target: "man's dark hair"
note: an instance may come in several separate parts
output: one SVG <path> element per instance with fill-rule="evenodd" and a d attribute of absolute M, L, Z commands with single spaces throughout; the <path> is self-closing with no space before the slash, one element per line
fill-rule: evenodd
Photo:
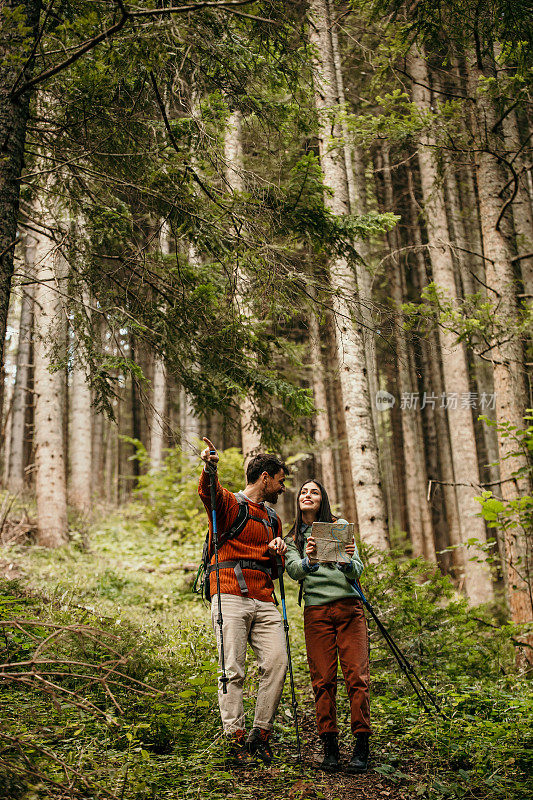
<path fill-rule="evenodd" d="M 248 484 L 253 484 L 258 480 L 262 473 L 266 471 L 269 476 L 274 477 L 282 469 L 287 476 L 289 473 L 289 469 L 286 464 L 274 455 L 261 453 L 253 457 L 247 465 L 246 476 Z"/>

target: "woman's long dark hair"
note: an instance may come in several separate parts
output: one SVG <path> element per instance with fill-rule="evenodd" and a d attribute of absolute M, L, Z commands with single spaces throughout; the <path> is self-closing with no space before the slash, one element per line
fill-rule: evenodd
<path fill-rule="evenodd" d="M 296 511 L 296 519 L 288 535 L 292 537 L 302 557 L 303 557 L 304 546 L 305 542 L 302 530 L 302 512 L 299 505 L 299 498 L 303 487 L 310 483 L 315 483 L 320 489 L 322 498 L 316 521 L 323 522 L 335 522 L 337 518 L 332 513 L 328 495 L 326 490 L 322 483 L 315 478 L 310 478 L 303 483 L 300 487 L 297 494 Z"/>

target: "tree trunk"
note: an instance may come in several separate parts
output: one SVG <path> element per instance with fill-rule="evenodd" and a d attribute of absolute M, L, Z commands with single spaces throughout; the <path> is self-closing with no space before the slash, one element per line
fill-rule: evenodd
<path fill-rule="evenodd" d="M 446 412 L 441 403 L 437 400 L 434 405 L 427 404 L 428 414 L 432 414 L 437 436 L 439 456 L 438 461 L 440 470 L 429 477 L 443 482 L 442 491 L 444 500 L 449 542 L 454 548 L 452 557 L 458 572 L 464 571 L 465 556 L 461 548 L 461 531 L 454 476 L 450 437 Z M 418 217 L 416 200 L 411 169 L 408 169 L 408 177 L 412 239 L 415 247 L 416 265 L 416 287 L 419 294 L 428 281 L 423 241 Z M 427 354 L 425 374 L 427 383 L 425 388 L 429 396 L 434 395 L 438 398 L 442 397 L 444 392 L 441 370 L 440 348 L 437 336 L 433 333 L 429 338 L 427 345 L 422 352 Z"/>
<path fill-rule="evenodd" d="M 200 422 L 186 390 L 182 388 L 180 392 L 180 417 L 181 447 L 184 453 L 192 460 L 196 460 L 198 456 L 197 443 L 201 437 L 200 432 Z"/>
<path fill-rule="evenodd" d="M 226 166 L 226 180 L 232 193 L 242 192 L 244 187 L 243 178 L 242 118 L 240 111 L 233 111 L 228 118 L 224 131 L 224 146 Z M 246 462 L 254 453 L 259 451 L 261 442 L 259 432 L 255 429 L 253 424 L 254 408 L 251 399 L 247 396 L 240 401 L 242 452 Z M 246 321 L 252 317 L 246 301 L 243 287 L 244 277 L 238 265 L 235 270 L 236 302 L 242 316 Z"/>
<path fill-rule="evenodd" d="M 407 508 L 409 523 L 409 532 L 413 548 L 413 554 L 432 561 L 436 560 L 432 526 L 426 496 L 427 479 L 424 452 L 424 444 L 417 421 L 417 416 L 420 412 L 419 408 L 402 408 L 401 416 Z M 395 307 L 394 333 L 395 337 L 399 392 L 402 397 L 412 396 L 418 392 L 416 384 L 412 379 L 412 364 L 413 356 L 407 340 L 401 306 L 405 299 L 405 281 L 402 259 L 399 253 L 401 246 L 398 227 L 388 235 L 391 256 L 389 274 L 391 296 Z M 384 195 L 384 209 L 391 210 L 395 207 L 388 148 L 384 145 L 381 149 L 381 161 L 383 169 Z"/>
<path fill-rule="evenodd" d="M 29 115 L 29 97 L 27 93 L 17 100 L 13 100 L 11 94 L 21 70 L 21 65 L 28 61 L 20 77 L 20 83 L 24 83 L 32 75 L 33 59 L 28 60 L 28 54 L 32 49 L 36 37 L 40 7 L 40 0 L 5 0 L 3 6 L 9 14 L 16 9 L 22 18 L 20 26 L 11 22 L 3 26 L 0 53 L 0 141 L 1 145 L 0 160 L 0 420 L 2 416 L 4 381 L 3 367 L 4 361 L 4 349 L 13 270 L 14 249 L 16 241 L 20 190 L 20 178 L 23 166 L 27 122 Z"/>
<path fill-rule="evenodd" d="M 345 458 L 341 458 L 339 450 L 342 441 L 346 442 L 344 417 L 338 377 L 335 371 L 336 359 L 336 349 L 334 325 L 331 315 L 327 313 L 325 326 L 326 342 L 327 365 L 324 374 L 326 384 L 328 416 L 332 439 L 332 450 L 334 470 L 334 478 L 337 491 L 339 507 L 342 511 L 341 515 L 348 519 L 356 520 L 355 500 L 351 472 L 349 465 L 347 470 L 343 467 L 348 464 Z M 341 451 L 344 453 L 344 446 Z"/>
<path fill-rule="evenodd" d="M 30 366 L 33 311 L 33 285 L 22 286 L 21 311 L 18 346 L 16 362 L 16 375 L 12 405 L 11 429 L 8 478 L 8 489 L 14 493 L 20 492 L 24 489 L 25 481 L 25 459 L 26 409 L 28 394 Z M 25 238 L 24 256 L 25 260 L 25 276 L 29 278 L 34 275 L 35 252 L 37 241 L 33 234 L 27 234 Z"/>
<path fill-rule="evenodd" d="M 314 311 L 310 310 L 308 316 L 311 384 L 313 389 L 314 400 L 317 411 L 315 418 L 315 440 L 317 447 L 317 458 L 319 465 L 319 472 L 322 482 L 328 484 L 327 489 L 331 504 L 336 505 L 338 501 L 338 492 L 336 484 L 333 454 L 331 445 L 332 439 L 329 421 L 326 386 L 321 349 L 320 330 L 318 320 Z"/>
<path fill-rule="evenodd" d="M 67 505 L 64 445 L 64 381 L 60 370 L 51 371 L 54 361 L 53 348 L 61 338 L 61 333 L 64 327 L 61 304 L 58 299 L 56 266 L 57 256 L 52 242 L 43 236 L 38 235 L 35 256 L 35 333 L 34 342 L 35 362 L 34 377 L 36 398 L 35 405 L 36 492 L 39 544 L 48 547 L 57 547 L 67 542 Z M 41 219 L 47 218 L 43 212 Z"/>
<path fill-rule="evenodd" d="M 151 469 L 155 472 L 160 470 L 163 462 L 164 434 L 164 423 L 166 411 L 166 375 L 164 361 L 159 355 L 155 355 L 153 366 L 153 389 L 151 415 L 150 438 L 150 459 Z"/>
<path fill-rule="evenodd" d="M 345 257 L 337 256 L 330 260 L 330 280 L 335 293 L 333 299 L 336 324 L 337 355 L 348 440 L 348 454 L 353 478 L 360 536 L 364 542 L 378 549 L 388 549 L 387 517 L 380 476 L 377 445 L 372 416 L 365 351 L 361 324 L 353 319 L 353 309 L 357 304 L 357 289 L 352 270 Z M 319 120 L 319 149 L 325 187 L 332 192 L 324 194 L 326 205 L 336 215 L 345 216 L 349 211 L 344 153 L 339 151 L 334 140 L 339 137 L 338 125 L 331 125 L 330 111 L 338 112 L 335 89 L 336 80 L 326 0 L 312 0 L 309 5 L 312 16 L 309 27 L 309 38 L 315 52 L 314 77 L 315 99 Z"/>
<path fill-rule="evenodd" d="M 470 406 L 462 400 L 470 396 L 469 376 L 464 348 L 455 342 L 456 336 L 452 333 L 439 326 L 445 392 L 447 398 L 451 445 L 461 529 L 461 542 L 466 545 L 469 539 L 476 539 L 482 547 L 486 541 L 485 524 L 479 516 L 480 508 L 475 496 L 479 493 L 479 473 L 473 420 Z M 433 280 L 452 302 L 458 301 L 453 264 L 449 246 L 449 236 L 444 197 L 440 182 L 435 152 L 435 143 L 431 134 L 426 134 L 420 139 L 418 154 Z M 492 598 L 492 580 L 482 549 L 475 547 L 476 561 L 468 555 L 465 562 L 465 589 L 470 601 L 474 604 L 486 602 Z M 427 66 L 421 54 L 413 48 L 408 60 L 410 73 L 413 80 L 413 100 L 422 112 L 431 112 L 431 99 Z"/>
<path fill-rule="evenodd" d="M 516 196 L 512 204 L 512 210 L 519 261 L 520 273 L 522 277 L 523 288 L 530 303 L 533 299 L 533 215 L 527 180 L 527 168 L 523 157 L 517 118 L 515 111 L 512 110 L 503 117 L 502 125 L 508 161 L 512 161 L 517 178 L 516 188 L 512 183 L 511 190 L 516 189 Z"/>
<path fill-rule="evenodd" d="M 359 256 L 355 265 L 358 300 L 357 305 L 358 313 L 363 324 L 360 329 L 364 345 L 373 426 L 377 442 L 380 474 L 383 478 L 387 512 L 387 524 L 390 529 L 391 522 L 388 499 L 390 488 L 387 483 L 389 474 L 384 464 L 386 453 L 379 448 L 379 429 L 378 414 L 375 400 L 378 389 L 378 372 L 374 331 L 377 327 L 372 315 L 373 304 L 372 297 L 372 279 L 370 271 L 370 249 L 366 240 L 359 240 L 355 245 Z M 363 215 L 368 212 L 366 196 L 366 180 L 363 158 L 360 148 L 352 148 L 347 121 L 343 115 L 341 121 L 346 182 L 350 212 L 355 215 Z M 346 105 L 340 48 L 332 0 L 327 0 L 331 46 L 335 75 L 334 102 L 344 109 Z"/>
<path fill-rule="evenodd" d="M 165 429 L 167 386 L 164 358 L 158 353 L 154 353 L 153 360 L 152 396 L 150 419 L 150 460 L 151 470 L 155 472 L 160 471 L 163 461 L 163 451 L 165 443 Z M 160 241 L 161 253 L 163 257 L 169 256 L 171 252 L 170 230 L 166 222 L 161 226 Z"/>
<path fill-rule="evenodd" d="M 70 390 L 70 421 L 69 453 L 70 467 L 69 501 L 77 511 L 86 515 L 91 509 L 91 486 L 93 469 L 92 452 L 92 423 L 93 417 L 91 405 L 91 391 L 84 364 L 78 348 L 73 357 Z M 84 292 L 82 301 L 85 307 L 89 307 L 89 296 Z"/>
<path fill-rule="evenodd" d="M 132 372 L 130 375 L 130 397 L 131 419 L 131 436 L 136 440 L 141 441 L 142 437 L 140 413 L 140 406 L 138 386 L 136 379 Z M 137 363 L 136 346 L 134 335 L 130 331 L 129 336 L 130 360 L 135 364 Z M 131 462 L 133 467 L 133 471 L 134 479 L 132 488 L 136 487 L 136 480 L 140 474 L 140 464 L 138 458 L 134 457 Z"/>
<path fill-rule="evenodd" d="M 484 264 L 482 259 L 471 252 L 483 253 L 477 214 L 477 198 L 472 186 L 467 192 L 468 202 L 465 202 L 465 191 L 461 192 L 457 174 L 457 166 L 448 151 L 444 150 L 442 156 L 444 172 L 449 225 L 454 243 L 454 260 L 457 268 L 456 283 L 463 297 L 480 292 L 486 297 Z M 497 442 L 497 437 L 494 428 L 479 420 L 475 414 L 475 429 L 480 475 L 483 481 L 498 481 L 499 477 Z M 473 364 L 475 379 L 471 388 L 477 392 L 478 398 L 491 396 L 494 390 L 491 364 L 474 352 L 469 351 L 469 360 Z M 438 90 L 444 89 L 439 78 L 433 73 L 432 80 L 434 88 Z M 491 419 L 495 416 L 490 407 L 482 411 Z M 472 178 L 467 172 L 462 186 L 472 182 Z M 469 216 L 471 221 L 469 238 L 468 231 Z"/>
<path fill-rule="evenodd" d="M 493 131 L 496 124 L 496 115 L 492 99 L 485 91 L 478 91 L 480 80 L 485 77 L 482 66 L 471 56 L 467 63 L 470 93 L 475 100 L 476 145 L 477 157 L 476 169 L 484 246 L 486 257 L 486 281 L 496 296 L 497 312 L 501 327 L 517 319 L 516 284 L 512 262 L 511 246 L 502 228 L 505 223 L 499 191 L 503 183 L 499 162 L 496 156 L 500 145 Z M 505 337 L 502 330 L 501 341 L 495 342 L 493 349 L 495 403 L 498 423 L 510 423 L 520 429 L 524 426 L 525 401 L 526 395 L 524 382 L 522 345 L 516 336 Z M 509 604 L 512 621 L 519 623 L 526 622 L 532 618 L 531 584 L 532 566 L 526 533 L 517 529 L 506 531 L 506 549 L 509 586 Z M 527 458 L 524 454 L 512 455 L 517 448 L 513 438 L 500 429 L 498 440 L 501 476 L 501 494 L 504 500 L 511 501 L 528 493 L 530 489 L 528 478 L 517 480 L 512 475 L 519 467 L 527 468 Z"/>

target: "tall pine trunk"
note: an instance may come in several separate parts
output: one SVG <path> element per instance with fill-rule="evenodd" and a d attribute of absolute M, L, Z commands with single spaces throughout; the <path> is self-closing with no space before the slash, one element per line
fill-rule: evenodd
<path fill-rule="evenodd" d="M 353 272 L 345 256 L 336 256 L 329 259 L 330 279 L 334 293 L 333 301 L 336 325 L 337 356 L 347 433 L 347 451 L 342 455 L 349 461 L 354 485 L 359 531 L 362 540 L 378 549 L 386 549 L 388 545 L 387 516 L 380 475 L 378 451 L 372 415 L 365 351 L 361 324 L 354 317 L 354 310 L 357 306 L 358 294 Z M 329 209 L 338 216 L 345 216 L 349 211 L 344 153 L 334 141 L 341 134 L 338 125 L 331 123 L 331 113 L 338 115 L 339 108 L 336 102 L 336 78 L 326 0 L 312 0 L 309 4 L 311 15 L 309 26 L 309 38 L 315 52 L 314 74 L 315 102 L 318 114 L 320 159 L 326 191 L 325 201 Z"/>
<path fill-rule="evenodd" d="M 401 421 L 402 427 L 407 508 L 409 523 L 409 531 L 414 555 L 424 557 L 432 561 L 436 560 L 432 525 L 426 495 L 427 478 L 422 433 L 417 417 L 419 408 L 402 408 Z M 391 296 L 395 307 L 394 333 L 395 337 L 399 391 L 402 396 L 415 394 L 418 388 L 412 378 L 413 354 L 406 336 L 401 308 L 402 304 L 405 300 L 405 279 L 398 228 L 389 233 L 390 261 L 389 276 Z M 384 205 L 387 210 L 395 208 L 392 180 L 388 148 L 384 146 L 381 150 L 381 160 L 383 168 L 384 194 Z"/>
<path fill-rule="evenodd" d="M 164 425 L 166 410 L 166 374 L 164 361 L 157 353 L 154 357 L 153 366 L 152 402 L 151 413 L 150 438 L 150 461 L 151 469 L 155 472 L 161 469 L 163 461 L 163 452 L 165 436 Z"/>
<path fill-rule="evenodd" d="M 224 149 L 226 165 L 226 179 L 230 190 L 234 193 L 242 192 L 244 187 L 243 176 L 242 117 L 240 111 L 234 111 L 229 115 L 224 132 Z M 253 424 L 254 407 L 249 397 L 245 396 L 240 403 L 240 420 L 242 451 L 246 460 L 260 449 L 260 436 Z M 244 320 L 250 319 L 251 313 L 246 301 L 243 283 L 244 277 L 238 264 L 235 270 L 236 302 L 239 310 Z"/>
<path fill-rule="evenodd" d="M 470 539 L 477 540 L 482 548 L 486 541 L 485 524 L 479 515 L 480 509 L 475 497 L 479 492 L 480 483 L 474 427 L 471 408 L 462 398 L 469 398 L 470 388 L 466 354 L 462 345 L 456 343 L 454 334 L 439 326 L 439 333 L 444 379 L 444 388 L 448 398 L 457 398 L 448 404 L 448 414 L 454 472 L 461 530 L 461 541 L 465 546 Z M 456 303 L 458 298 L 453 263 L 449 245 L 450 241 L 445 203 L 435 152 L 435 143 L 431 133 L 425 133 L 419 143 L 418 157 L 433 279 L 438 288 L 445 291 L 447 298 Z M 492 597 L 492 583 L 489 569 L 485 561 L 482 549 L 473 547 L 477 560 L 471 560 L 471 553 L 467 554 L 465 562 L 465 588 L 470 601 L 475 604 L 489 601 Z M 412 94 L 413 100 L 422 113 L 431 113 L 431 99 L 427 66 L 423 56 L 413 48 L 408 59 L 410 73 L 413 80 Z"/>
<path fill-rule="evenodd" d="M 55 357 L 54 347 L 61 339 L 64 325 L 57 287 L 57 254 L 53 243 L 43 235 L 38 234 L 35 256 L 35 332 L 34 341 L 35 363 L 34 373 L 35 395 L 35 428 L 34 437 L 36 457 L 35 479 L 38 523 L 38 543 L 47 547 L 57 547 L 67 542 L 67 502 L 64 442 L 64 380 L 60 370 L 53 371 Z M 46 219 L 46 214 L 41 212 L 41 219 Z"/>
<path fill-rule="evenodd" d="M 436 468 L 429 478 L 438 481 L 442 481 L 442 492 L 447 528 L 447 541 L 445 546 L 454 545 L 452 559 L 459 572 L 464 568 L 464 554 L 460 551 L 461 534 L 457 501 L 449 432 L 445 410 L 437 400 L 434 406 L 427 404 L 428 425 L 434 424 L 437 452 L 434 462 Z M 415 254 L 414 285 L 419 294 L 428 283 L 426 263 L 422 234 L 419 221 L 411 169 L 408 167 L 407 174 L 409 193 L 409 214 L 411 234 Z M 434 331 L 423 344 L 421 354 L 424 370 L 424 390 L 430 395 L 441 397 L 444 390 L 441 373 L 440 347 Z"/>
<path fill-rule="evenodd" d="M 25 454 L 26 412 L 29 384 L 33 312 L 33 285 L 22 286 L 22 293 L 19 335 L 16 362 L 16 373 L 12 404 L 8 477 L 8 487 L 11 492 L 20 492 L 24 489 L 25 481 Z M 35 252 L 37 241 L 33 234 L 27 234 L 25 238 L 24 256 L 25 260 L 25 278 L 30 279 L 34 274 Z"/>
<path fill-rule="evenodd" d="M 516 282 L 513 268 L 511 244 L 499 191 L 504 182 L 497 154 L 501 144 L 495 132 L 497 119 L 492 97 L 485 91 L 479 91 L 480 81 L 490 75 L 490 68 L 485 74 L 485 67 L 471 54 L 468 59 L 469 94 L 475 99 L 476 149 L 476 168 L 484 247 L 486 258 L 486 280 L 494 295 L 502 331 L 492 350 L 497 421 L 501 424 L 509 423 L 520 429 L 524 426 L 525 400 L 526 396 L 524 378 L 522 345 L 516 336 L 507 336 L 503 331 L 504 326 L 517 320 Z M 527 579 L 533 574 L 530 549 L 527 540 L 529 533 L 518 529 L 506 530 L 506 551 L 508 575 L 509 604 L 512 621 L 522 623 L 532 619 L 531 583 Z M 501 476 L 501 496 L 508 502 L 531 491 L 527 478 L 515 479 L 512 473 L 521 467 L 527 468 L 526 454 L 513 455 L 517 448 L 513 438 L 500 429 L 498 440 Z"/>
<path fill-rule="evenodd" d="M 150 413 L 150 461 L 151 469 L 155 472 L 160 471 L 163 461 L 163 452 L 165 441 L 166 400 L 167 390 L 166 373 L 164 359 L 159 353 L 155 353 L 153 357 L 152 397 Z M 170 230 L 168 225 L 165 221 L 161 227 L 160 238 L 160 250 L 163 257 L 169 256 L 171 252 Z"/>
<path fill-rule="evenodd" d="M 4 360 L 4 349 L 13 270 L 14 248 L 16 243 L 20 189 L 20 178 L 23 166 L 26 131 L 29 114 L 30 98 L 28 92 L 15 100 L 12 95 L 16 82 L 23 83 L 30 77 L 34 59 L 27 59 L 36 38 L 40 7 L 40 0 L 5 0 L 3 5 L 9 16 L 16 8 L 21 17 L 21 24 L 17 25 L 11 20 L 3 26 L 0 53 L 0 140 L 1 144 L 0 167 L 0 419 L 2 415 L 4 380 L 3 368 Z"/>
<path fill-rule="evenodd" d="M 333 505 L 337 504 L 339 495 L 337 485 L 332 447 L 332 437 L 329 420 L 326 382 L 321 350 L 320 329 L 316 313 L 311 309 L 308 315 L 310 362 L 310 375 L 315 405 L 317 409 L 315 417 L 315 440 L 317 447 L 317 459 L 319 466 L 319 471 L 322 482 L 328 484 L 328 493 L 330 501 Z"/>
<path fill-rule="evenodd" d="M 70 477 L 69 484 L 69 501 L 76 510 L 83 514 L 87 514 L 91 507 L 92 475 L 93 471 L 92 448 L 92 427 L 93 417 L 91 405 L 91 391 L 88 377 L 80 349 L 76 348 L 73 356 L 69 400 L 70 409 L 69 444 Z M 89 297 L 85 291 L 81 297 L 85 308 L 89 308 Z"/>

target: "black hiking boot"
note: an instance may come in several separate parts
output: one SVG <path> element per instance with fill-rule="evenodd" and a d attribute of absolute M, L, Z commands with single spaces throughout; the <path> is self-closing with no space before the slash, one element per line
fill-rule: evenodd
<path fill-rule="evenodd" d="M 338 771 L 340 767 L 339 760 L 339 752 L 338 737 L 337 733 L 325 733 L 320 736 L 324 744 L 324 758 L 319 766 L 323 771 L 330 772 L 334 772 Z"/>
<path fill-rule="evenodd" d="M 253 766 L 253 762 L 248 752 L 246 740 L 246 732 L 242 729 L 231 734 L 227 738 L 225 757 L 225 766 L 228 768 L 248 768 Z"/>
<path fill-rule="evenodd" d="M 346 771 L 350 774 L 356 774 L 366 772 L 368 767 L 369 753 L 369 733 L 358 733 L 356 736 L 356 742 L 354 748 L 352 757 L 347 766 Z"/>
<path fill-rule="evenodd" d="M 254 727 L 250 733 L 246 742 L 246 745 L 249 753 L 252 757 L 261 759 L 268 767 L 272 764 L 273 754 L 271 746 L 269 741 L 271 732 L 257 727 Z"/>

